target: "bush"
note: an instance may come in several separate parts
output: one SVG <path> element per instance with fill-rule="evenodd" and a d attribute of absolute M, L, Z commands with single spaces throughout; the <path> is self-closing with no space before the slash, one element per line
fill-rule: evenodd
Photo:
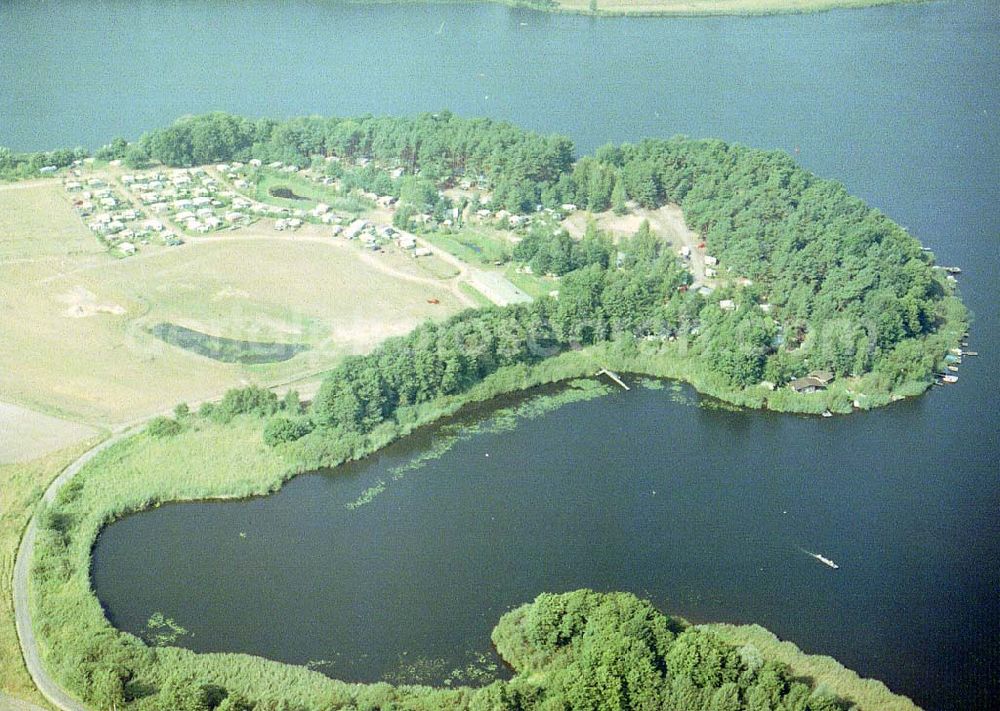
<path fill-rule="evenodd" d="M 221 402 L 214 408 L 213 417 L 221 422 L 227 422 L 237 415 L 246 414 L 252 414 L 260 416 L 268 416 L 274 414 L 278 409 L 278 400 L 276 394 L 266 389 L 254 385 L 240 389 L 232 389 L 226 392 Z"/>
<path fill-rule="evenodd" d="M 310 433 L 313 429 L 313 423 L 306 417 L 289 418 L 280 415 L 271 418 L 264 427 L 263 434 L 263 441 L 268 445 L 273 447 L 279 444 L 294 441 Z"/>
<path fill-rule="evenodd" d="M 159 416 L 152 419 L 146 427 L 146 432 L 151 436 L 160 438 L 173 436 L 178 434 L 182 431 L 183 427 L 178 421 L 168 417 L 163 416 Z"/>

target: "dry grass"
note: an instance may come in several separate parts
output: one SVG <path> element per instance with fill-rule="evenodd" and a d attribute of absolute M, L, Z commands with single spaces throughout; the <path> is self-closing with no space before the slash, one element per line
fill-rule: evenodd
<path fill-rule="evenodd" d="M 637 0 L 597 0 L 596 5 L 598 13 L 615 14 L 667 15 L 734 15 L 812 12 L 840 7 L 863 7 L 875 5 L 911 2 L 916 0 Z M 591 0 L 555 0 L 560 9 L 575 12 L 590 12 L 593 6 Z"/>
<path fill-rule="evenodd" d="M 0 465 L 0 690 L 13 696 L 40 704 L 45 704 L 23 666 L 14 620 L 11 592 L 12 571 L 21 534 L 36 504 L 48 484 L 64 468 L 95 443 L 95 438 L 26 463 Z"/>
<path fill-rule="evenodd" d="M 68 194 L 64 192 L 60 184 L 53 181 L 49 183 L 24 185 L 20 184 L 0 185 L 0 264 L 30 260 L 44 259 L 58 262 L 59 258 L 76 257 L 81 255 L 102 253 L 104 249 L 73 211 Z"/>
<path fill-rule="evenodd" d="M 439 285 L 403 256 L 372 256 L 306 230 L 289 240 L 270 230 L 230 233 L 236 239 L 206 238 L 177 248 L 146 247 L 135 257 L 119 261 L 107 255 L 74 214 L 57 184 L 24 190 L 0 190 L 0 253 L 9 257 L 0 261 L 0 355 L 0 399 L 92 423 L 107 424 L 125 422 L 166 409 L 178 402 L 204 399 L 246 382 L 266 384 L 292 381 L 331 368 L 344 354 L 364 352 L 388 336 L 404 334 L 427 318 L 444 318 L 462 306 L 447 285 Z M 285 362 L 260 366 L 226 365 L 163 343 L 146 332 L 148 325 L 167 320 L 213 335 L 249 340 L 307 343 L 311 349 Z"/>
<path fill-rule="evenodd" d="M 81 424 L 53 417 L 14 405 L 0 402 L 0 432 L 4 433 L 0 440 L 0 465 L 34 460 L 49 452 L 65 448 L 78 441 L 91 438 L 97 435 L 96 429 Z"/>

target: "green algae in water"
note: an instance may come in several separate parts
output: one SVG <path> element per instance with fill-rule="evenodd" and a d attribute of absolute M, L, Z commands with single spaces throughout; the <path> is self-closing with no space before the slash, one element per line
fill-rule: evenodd
<path fill-rule="evenodd" d="M 594 399 L 612 393 L 611 388 L 594 380 L 584 379 L 575 379 L 568 382 L 565 389 L 557 393 L 537 396 L 515 406 L 496 410 L 492 416 L 482 422 L 444 426 L 430 447 L 403 464 L 389 470 L 390 481 L 400 481 L 407 473 L 421 469 L 429 462 L 439 459 L 458 443 L 469 440 L 478 435 L 513 431 L 520 422 L 533 420 L 570 404 Z M 371 502 L 388 487 L 386 480 L 379 480 L 376 484 L 368 488 L 353 501 L 344 505 L 349 510 L 354 510 Z"/>
<path fill-rule="evenodd" d="M 164 646 L 173 645 L 179 638 L 191 635 L 186 629 L 178 624 L 171 618 L 166 617 L 160 612 L 156 612 L 147 620 L 146 631 L 143 637 L 151 646 Z"/>

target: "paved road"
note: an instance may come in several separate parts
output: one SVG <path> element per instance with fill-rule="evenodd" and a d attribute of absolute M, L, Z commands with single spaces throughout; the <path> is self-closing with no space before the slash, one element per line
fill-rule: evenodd
<path fill-rule="evenodd" d="M 55 707 L 64 711 L 88 711 L 83 704 L 65 692 L 47 672 L 41 660 L 38 644 L 32 625 L 29 601 L 29 572 L 37 530 L 37 513 L 29 523 L 19 547 L 14 569 L 12 593 L 16 627 L 26 667 L 39 690 Z M 101 452 L 135 432 L 149 417 L 139 422 L 129 423 L 117 428 L 112 436 L 85 453 L 65 469 L 49 486 L 41 499 L 46 506 L 53 502 L 60 489 L 90 461 Z M 37 707 L 0 694 L 0 711 L 37 711 Z M 319 383 L 310 383 L 300 389 L 300 398 L 311 399 L 319 388 Z"/>
<path fill-rule="evenodd" d="M 40 706 L 36 706 L 33 704 L 9 696 L 0 691 L 0 711 L 48 711 Z"/>
<path fill-rule="evenodd" d="M 29 601 L 29 571 L 37 529 L 38 513 L 32 517 L 20 545 L 13 573 L 13 599 L 16 626 L 26 667 L 38 689 L 49 702 L 63 711 L 87 711 L 85 706 L 64 691 L 48 674 L 42 662 L 31 620 Z M 85 453 L 62 472 L 49 486 L 41 500 L 47 505 L 52 502 L 60 489 L 88 462 L 101 452 L 130 434 L 132 430 L 122 430 Z"/>
<path fill-rule="evenodd" d="M 10 697 L 0 691 L 0 711 L 48 711 L 34 704 Z"/>

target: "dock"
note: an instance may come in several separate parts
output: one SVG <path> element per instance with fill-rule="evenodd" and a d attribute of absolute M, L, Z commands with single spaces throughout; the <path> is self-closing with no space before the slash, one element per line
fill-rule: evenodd
<path fill-rule="evenodd" d="M 606 368 L 602 368 L 596 375 L 597 376 L 606 375 L 617 384 L 627 391 L 631 389 L 626 385 L 616 373 Z"/>

